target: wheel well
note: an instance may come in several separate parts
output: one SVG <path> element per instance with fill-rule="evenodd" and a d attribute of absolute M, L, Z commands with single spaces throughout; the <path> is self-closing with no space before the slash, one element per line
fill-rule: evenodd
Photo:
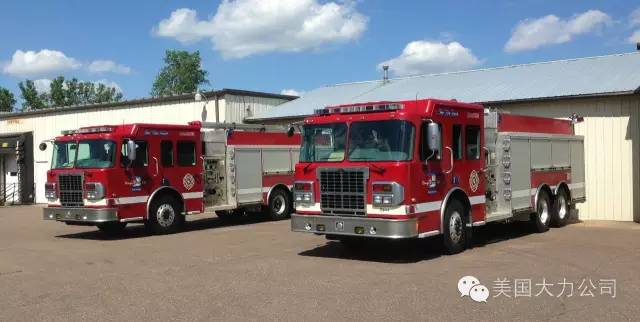
<path fill-rule="evenodd" d="M 444 202 L 447 203 L 443 205 L 441 212 L 441 224 L 440 231 L 443 232 L 443 220 L 446 209 L 450 202 L 454 200 L 458 200 L 463 206 L 467 214 L 467 224 L 472 224 L 471 209 L 471 205 L 468 196 L 464 192 L 464 191 L 460 189 L 456 189 L 451 191 L 445 199 Z"/>
<path fill-rule="evenodd" d="M 273 191 L 280 190 L 284 191 L 284 192 L 289 194 L 290 199 L 292 199 L 291 192 L 289 188 L 286 185 L 282 184 L 277 184 L 273 186 L 272 186 L 269 191 L 267 195 L 266 202 L 268 204 L 272 193 Z"/>
<path fill-rule="evenodd" d="M 549 198 L 552 198 L 549 200 L 552 204 L 554 195 L 550 187 L 546 184 L 543 184 L 539 186 L 534 199 L 534 203 L 532 206 L 534 210 L 537 209 L 538 199 L 539 195 L 543 192 L 546 193 Z"/>
<path fill-rule="evenodd" d="M 170 187 L 161 187 L 152 193 L 147 203 L 147 213 L 146 215 L 148 216 L 149 211 L 151 204 L 152 201 L 163 196 L 169 196 L 177 200 L 181 208 L 180 211 L 181 213 L 184 209 L 185 205 L 184 204 L 183 196 L 174 189 Z"/>
<path fill-rule="evenodd" d="M 571 189 L 570 191 L 568 184 L 565 182 L 563 182 L 559 184 L 556 190 L 556 196 L 558 192 L 562 190 L 566 191 L 567 195 L 567 196 L 569 199 L 570 202 L 571 200 Z"/>

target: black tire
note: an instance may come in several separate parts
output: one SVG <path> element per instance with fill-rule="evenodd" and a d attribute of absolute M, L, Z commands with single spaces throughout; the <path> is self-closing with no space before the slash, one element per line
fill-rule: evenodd
<path fill-rule="evenodd" d="M 446 254 L 454 254 L 459 253 L 465 250 L 467 245 L 466 241 L 467 237 L 467 232 L 466 225 L 468 214 L 461 202 L 454 199 L 447 205 L 443 219 L 443 243 Z"/>
<path fill-rule="evenodd" d="M 553 211 L 551 201 L 549 196 L 544 190 L 538 195 L 538 199 L 536 205 L 536 212 L 531 215 L 531 220 L 532 226 L 535 232 L 540 233 L 546 232 L 549 228 L 551 220 L 551 214 Z"/>
<path fill-rule="evenodd" d="M 269 199 L 268 208 L 269 219 L 274 220 L 279 220 L 289 218 L 292 210 L 292 205 L 291 198 L 289 193 L 283 189 L 276 189 L 271 192 Z"/>
<path fill-rule="evenodd" d="M 105 222 L 107 223 L 103 223 L 97 224 L 98 229 L 104 234 L 108 236 L 117 236 L 121 234 L 125 228 L 127 224 L 128 223 L 116 222 Z"/>
<path fill-rule="evenodd" d="M 558 192 L 555 198 L 554 202 L 553 213 L 552 212 L 551 222 L 554 227 L 560 227 L 565 226 L 569 218 L 570 210 L 570 206 L 569 195 L 565 188 L 561 188 Z"/>
<path fill-rule="evenodd" d="M 147 220 L 145 224 L 150 231 L 155 234 L 166 234 L 175 232 L 184 224 L 185 218 L 182 212 L 182 208 L 177 200 L 171 196 L 167 195 L 161 195 L 153 200 L 151 203 Z"/>

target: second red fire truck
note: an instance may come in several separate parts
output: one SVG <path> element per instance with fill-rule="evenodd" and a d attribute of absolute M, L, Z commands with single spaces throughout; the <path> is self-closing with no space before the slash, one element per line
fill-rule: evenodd
<path fill-rule="evenodd" d="M 584 156 L 583 137 L 574 134 L 573 124 L 578 120 L 577 116 L 567 120 L 515 115 L 486 110 L 480 105 L 433 99 L 355 104 L 326 107 L 304 120 L 300 160 L 296 167 L 294 190 L 295 213 L 291 220 L 292 231 L 320 234 L 350 244 L 358 243 L 366 238 L 418 238 L 441 235 L 446 250 L 451 254 L 464 250 L 471 238 L 472 228 L 492 222 L 519 220 L 530 221 L 538 232 L 545 232 L 550 225 L 560 226 L 565 224 L 574 205 L 585 200 Z"/>
<path fill-rule="evenodd" d="M 247 210 L 259 211 L 263 208 L 272 219 L 287 218 L 292 208 L 291 187 L 293 183 L 293 170 L 298 158 L 300 139 L 298 134 L 288 133 L 282 128 L 272 126 L 191 122 L 187 125 L 145 124 L 110 125 L 86 127 L 64 133 L 53 141 L 52 168 L 48 171 L 45 189 L 48 205 L 43 211 L 44 219 L 64 222 L 74 225 L 95 225 L 101 230 L 110 234 L 118 233 L 130 222 L 142 222 L 154 233 L 175 232 L 184 221 L 186 215 L 208 212 L 227 218 Z M 45 150 L 48 144 L 42 143 L 40 148 Z"/>

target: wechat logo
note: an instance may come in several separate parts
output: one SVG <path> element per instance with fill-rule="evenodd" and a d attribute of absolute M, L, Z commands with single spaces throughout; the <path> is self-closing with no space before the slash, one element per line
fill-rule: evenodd
<path fill-rule="evenodd" d="M 475 302 L 486 302 L 489 296 L 489 290 L 486 286 L 482 285 L 476 277 L 472 276 L 465 276 L 460 278 L 457 285 L 459 291 L 461 295 L 461 297 L 468 296 Z"/>

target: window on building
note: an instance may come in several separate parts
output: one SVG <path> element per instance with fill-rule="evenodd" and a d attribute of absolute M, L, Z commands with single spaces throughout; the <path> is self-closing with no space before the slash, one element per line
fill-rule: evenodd
<path fill-rule="evenodd" d="M 177 162 L 179 166 L 196 166 L 196 154 L 195 150 L 196 144 L 192 141 L 179 141 L 177 144 Z"/>
<path fill-rule="evenodd" d="M 458 124 L 454 124 L 453 127 L 452 140 L 453 138 L 452 146 L 453 156 L 455 160 L 459 160 L 462 159 L 463 154 L 462 149 L 463 149 L 462 140 L 462 126 Z"/>
<path fill-rule="evenodd" d="M 481 149 L 480 142 L 480 127 L 475 125 L 466 127 L 466 152 L 468 160 L 479 160 L 481 155 L 480 150 Z"/>
<path fill-rule="evenodd" d="M 162 141 L 161 144 L 161 158 L 162 166 L 165 167 L 172 167 L 173 165 L 173 157 L 174 153 L 173 148 L 173 142 L 169 141 Z"/>

